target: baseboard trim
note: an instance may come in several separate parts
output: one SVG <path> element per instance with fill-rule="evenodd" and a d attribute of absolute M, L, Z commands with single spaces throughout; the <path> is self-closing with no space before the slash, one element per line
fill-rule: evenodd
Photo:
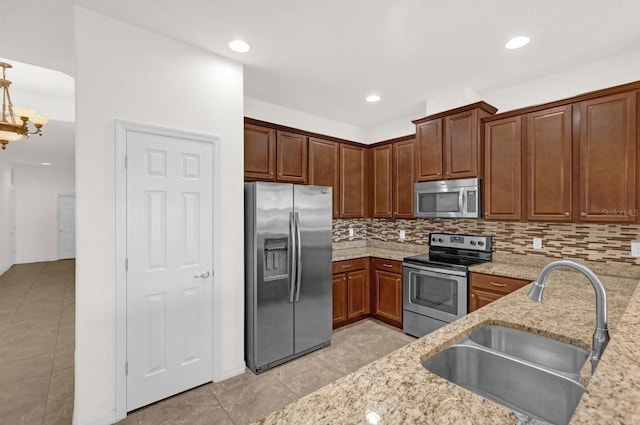
<path fill-rule="evenodd" d="M 214 376 L 214 382 L 219 382 L 240 375 L 244 373 L 246 369 L 246 365 L 244 363 L 241 365 L 239 365 L 235 367 L 227 369 L 221 372 L 218 376 Z"/>
<path fill-rule="evenodd" d="M 111 425 L 117 423 L 116 413 L 115 409 L 102 416 L 89 421 L 83 422 L 79 422 L 77 419 L 74 410 L 73 421 L 73 425 Z"/>

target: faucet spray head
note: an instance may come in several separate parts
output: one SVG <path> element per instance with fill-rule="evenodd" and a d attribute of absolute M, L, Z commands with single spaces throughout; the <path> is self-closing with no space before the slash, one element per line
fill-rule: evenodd
<path fill-rule="evenodd" d="M 534 281 L 532 286 L 528 294 L 528 297 L 532 300 L 536 302 L 541 302 L 543 299 L 544 286 L 539 284 L 538 281 Z"/>

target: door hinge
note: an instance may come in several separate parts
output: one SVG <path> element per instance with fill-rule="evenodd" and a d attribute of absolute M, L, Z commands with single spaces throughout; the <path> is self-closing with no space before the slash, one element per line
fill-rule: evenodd
<path fill-rule="evenodd" d="M 125 259 L 125 271 L 128 271 L 128 259 L 129 258 Z"/>
<path fill-rule="evenodd" d="M 128 375 L 128 362 L 129 361 L 125 362 L 125 375 Z"/>
<path fill-rule="evenodd" d="M 126 154 L 124 157 L 124 166 L 126 170 L 128 167 L 128 157 Z"/>

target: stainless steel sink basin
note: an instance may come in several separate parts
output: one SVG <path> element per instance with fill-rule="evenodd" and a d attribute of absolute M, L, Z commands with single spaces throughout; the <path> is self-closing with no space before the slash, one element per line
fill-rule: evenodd
<path fill-rule="evenodd" d="M 579 372 L 588 356 L 586 350 L 548 338 L 500 326 L 485 326 L 442 351 L 424 362 L 423 366 L 435 374 L 475 393 L 508 407 L 521 414 L 553 424 L 564 425 L 568 423 L 585 390 L 579 382 Z"/>
<path fill-rule="evenodd" d="M 589 355 L 588 351 L 570 344 L 550 338 L 502 326 L 489 325 L 481 328 L 468 336 L 471 341 L 495 351 L 547 368 L 573 375 L 578 375 Z"/>

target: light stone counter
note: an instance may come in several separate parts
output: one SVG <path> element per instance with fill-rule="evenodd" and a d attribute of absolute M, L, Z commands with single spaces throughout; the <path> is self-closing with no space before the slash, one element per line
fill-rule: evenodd
<path fill-rule="evenodd" d="M 511 410 L 468 391 L 425 370 L 422 365 L 425 360 L 485 324 L 499 324 L 549 336 L 590 349 L 595 323 L 595 300 L 593 288 L 581 274 L 565 271 L 553 271 L 549 277 L 543 303 L 534 303 L 527 298 L 527 286 L 444 327 L 308 395 L 261 420 L 259 424 L 398 424 L 516 424 L 516 418 Z M 608 294 L 609 326 L 612 339 L 572 420 L 571 424 L 640 424 L 640 339 L 640 289 L 637 278 L 630 278 L 600 275 Z M 474 271 L 531 279 L 536 277 L 540 267 L 529 265 L 522 267 L 512 262 L 508 264 L 493 263 L 473 267 Z M 367 418 L 380 418 L 370 422 Z"/>
<path fill-rule="evenodd" d="M 378 243 L 366 245 L 359 243 L 344 243 L 334 244 L 333 251 L 333 261 L 339 261 L 365 257 L 375 257 L 397 261 L 402 261 L 405 257 L 424 254 L 428 251 L 428 247 L 411 244 L 377 242 Z"/>

